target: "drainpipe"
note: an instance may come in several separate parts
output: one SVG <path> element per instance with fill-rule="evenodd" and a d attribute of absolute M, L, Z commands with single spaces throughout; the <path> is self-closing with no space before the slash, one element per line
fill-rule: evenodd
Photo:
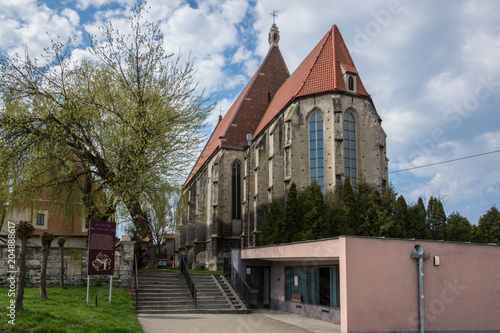
<path fill-rule="evenodd" d="M 418 259 L 418 279 L 419 283 L 418 287 L 419 301 L 419 325 L 420 333 L 425 333 L 424 306 L 424 294 L 423 285 L 424 281 L 423 260 L 430 258 L 430 251 L 428 254 L 424 254 L 423 248 L 419 245 L 415 245 L 414 251 L 411 255 L 411 258 Z"/>
<path fill-rule="evenodd" d="M 248 151 L 247 172 L 247 202 L 247 249 L 249 246 L 250 240 L 250 199 L 251 195 L 250 188 L 250 154 L 251 150 L 250 148 L 252 140 L 252 134 L 247 134 L 246 139 L 247 137 Z"/>

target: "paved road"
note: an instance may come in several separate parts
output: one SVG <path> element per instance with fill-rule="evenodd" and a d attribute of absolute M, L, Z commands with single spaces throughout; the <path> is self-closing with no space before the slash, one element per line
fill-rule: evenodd
<path fill-rule="evenodd" d="M 292 333 L 305 333 L 309 332 L 320 333 L 333 333 L 340 332 L 340 325 L 331 324 L 327 322 L 304 317 L 279 311 L 265 310 L 258 310 L 250 314 L 184 314 L 156 315 L 140 314 L 137 316 L 144 330 L 144 333 L 160 333 L 164 332 L 173 333 L 212 333 L 277 333 L 281 332 Z"/>

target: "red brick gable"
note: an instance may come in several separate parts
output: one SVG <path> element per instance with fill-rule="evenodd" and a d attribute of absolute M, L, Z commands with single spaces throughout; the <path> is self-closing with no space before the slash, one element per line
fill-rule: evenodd
<path fill-rule="evenodd" d="M 342 74 L 341 63 L 344 67 L 344 69 L 352 73 L 357 73 L 356 68 L 338 28 L 334 25 L 298 67 L 276 94 L 266 111 L 260 123 L 254 133 L 253 137 L 256 137 L 294 98 L 331 91 L 336 91 L 347 92 Z M 370 96 L 365 89 L 360 77 L 358 74 L 357 81 L 357 93 L 368 97 Z"/>
<path fill-rule="evenodd" d="M 237 148 L 243 148 L 247 146 L 246 135 L 254 132 L 269 104 L 269 98 L 272 98 L 289 76 L 288 70 L 278 47 L 271 47 L 264 61 L 216 127 L 193 168 L 184 185 L 185 186 L 189 183 L 194 176 L 220 147 Z"/>
<path fill-rule="evenodd" d="M 290 75 L 285 64 L 280 51 L 278 47 L 272 47 L 266 58 L 258 71 L 251 88 L 248 90 L 247 94 L 241 104 L 239 110 L 235 116 L 233 121 L 224 136 L 223 147 L 236 148 L 243 148 L 247 147 L 246 135 L 254 132 L 261 120 L 270 102 L 278 90 Z"/>

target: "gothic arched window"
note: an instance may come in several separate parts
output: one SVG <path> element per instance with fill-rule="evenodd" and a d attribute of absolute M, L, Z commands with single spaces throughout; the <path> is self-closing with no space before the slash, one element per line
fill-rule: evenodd
<path fill-rule="evenodd" d="M 309 120 L 309 141 L 310 149 L 309 147 L 310 165 L 310 182 L 316 181 L 321 187 L 324 191 L 324 175 L 323 132 L 323 119 L 322 115 L 318 112 L 314 112 L 311 116 Z"/>
<path fill-rule="evenodd" d="M 241 180 L 241 167 L 240 162 L 237 161 L 232 164 L 232 219 L 241 219 L 241 205 L 242 201 Z"/>
<path fill-rule="evenodd" d="M 344 115 L 344 148 L 345 170 L 345 176 L 350 178 L 351 183 L 355 185 L 356 179 L 356 141 L 355 122 L 355 118 L 351 112 L 346 112 Z"/>

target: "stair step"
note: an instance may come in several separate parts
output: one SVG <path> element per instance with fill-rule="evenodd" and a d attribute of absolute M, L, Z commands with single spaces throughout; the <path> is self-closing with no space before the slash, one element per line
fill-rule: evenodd
<path fill-rule="evenodd" d="M 197 291 L 196 310 L 194 304 L 184 278 L 181 274 L 173 273 L 149 273 L 139 275 L 137 309 L 137 313 L 236 313 L 246 313 L 250 312 L 240 303 L 237 295 L 233 295 L 231 288 L 227 286 L 225 281 L 220 276 L 205 274 L 192 274 L 192 278 Z"/>

